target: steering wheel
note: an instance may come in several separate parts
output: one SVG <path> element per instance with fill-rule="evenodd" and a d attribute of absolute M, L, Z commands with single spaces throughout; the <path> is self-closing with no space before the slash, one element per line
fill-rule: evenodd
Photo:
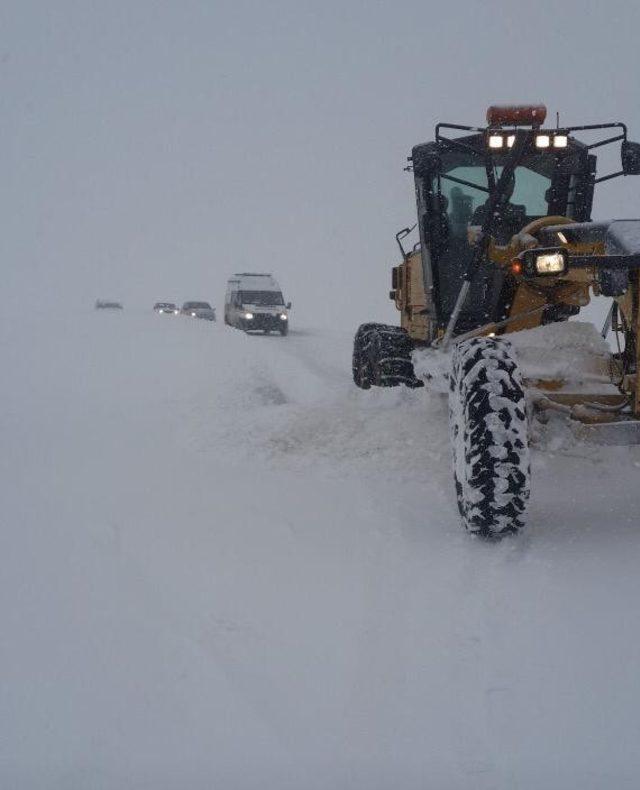
<path fill-rule="evenodd" d="M 492 257 L 502 265 L 508 265 L 516 255 L 529 246 L 521 240 L 527 235 L 535 237 L 535 234 L 544 227 L 555 225 L 573 224 L 577 221 L 562 215 L 553 215 L 551 216 L 545 216 L 532 221 L 526 225 L 516 234 L 511 239 L 507 245 L 494 245 L 492 248 Z"/>
<path fill-rule="evenodd" d="M 547 216 L 534 220 L 521 229 L 520 233 L 534 236 L 540 230 L 545 227 L 553 225 L 572 224 L 576 223 L 576 220 L 560 215 L 553 215 L 551 216 Z"/>

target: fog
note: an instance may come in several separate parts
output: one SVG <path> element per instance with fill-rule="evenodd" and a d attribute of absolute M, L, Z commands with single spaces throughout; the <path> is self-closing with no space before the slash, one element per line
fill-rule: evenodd
<path fill-rule="evenodd" d="M 403 169 L 412 146 L 431 138 L 437 121 L 483 124 L 489 103 L 543 101 L 563 125 L 626 121 L 630 139 L 640 140 L 637 76 L 640 5 L 537 2 L 285 2 L 5 0 L 0 6 L 0 191 L 3 309 L 0 313 L 2 558 L 0 562 L 0 786 L 18 790 L 211 790 L 327 790 L 507 790 L 636 788 L 640 774 L 639 727 L 640 596 L 637 483 L 640 447 L 602 447 L 581 441 L 560 412 L 531 422 L 532 492 L 526 530 L 497 544 L 463 534 L 456 504 L 443 354 L 416 351 L 415 370 L 431 386 L 355 388 L 351 368 L 354 329 L 362 320 L 398 321 L 388 297 L 397 230 L 415 222 L 413 180 Z M 591 324 L 553 324 L 516 335 L 525 377 L 616 389 L 591 363 L 608 361 L 605 344 Z M 235 331 L 221 322 L 226 278 L 236 271 L 272 271 L 293 306 L 288 337 Z M 640 180 L 620 178 L 597 187 L 594 217 L 637 217 Z M 216 323 L 150 311 L 155 301 L 207 300 L 219 309 Z M 602 152 L 599 175 L 620 169 L 614 152 Z M 93 310 L 95 299 L 121 300 L 125 310 Z M 496 442 L 484 453 L 503 458 Z"/>
<path fill-rule="evenodd" d="M 352 327 L 361 320 L 394 316 L 387 298 L 389 266 L 396 258 L 395 232 L 414 220 L 412 180 L 403 170 L 412 145 L 431 138 L 436 121 L 482 124 L 488 103 L 545 101 L 552 121 L 558 111 L 563 124 L 626 120 L 631 139 L 640 139 L 640 114 L 636 84 L 640 7 L 626 2 L 599 4 L 586 11 L 583 2 L 485 3 L 257 2 L 28 2 L 3 2 L 0 12 L 1 201 L 4 229 L 0 242 L 6 295 L 12 300 L 40 306 L 50 301 L 85 306 L 99 297 L 122 299 L 128 307 L 148 308 L 155 300 L 207 299 L 220 306 L 227 275 L 238 270 L 274 271 L 300 319 Z M 628 178 L 603 185 L 594 205 L 596 216 L 633 216 L 638 183 Z"/>

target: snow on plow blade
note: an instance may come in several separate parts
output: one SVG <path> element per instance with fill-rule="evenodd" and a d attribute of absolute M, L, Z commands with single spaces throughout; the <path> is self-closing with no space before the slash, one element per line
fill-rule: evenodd
<path fill-rule="evenodd" d="M 629 219 L 629 220 L 613 220 L 608 227 L 605 242 L 606 250 L 608 254 L 620 254 L 627 255 L 640 253 L 640 220 Z"/>
<path fill-rule="evenodd" d="M 640 445 L 640 421 L 630 420 L 622 420 L 617 422 L 588 424 L 571 421 L 571 429 L 575 436 L 581 440 L 589 443 L 614 446 Z"/>

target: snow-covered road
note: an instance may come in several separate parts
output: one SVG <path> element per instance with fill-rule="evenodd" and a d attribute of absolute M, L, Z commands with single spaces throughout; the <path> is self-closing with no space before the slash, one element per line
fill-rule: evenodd
<path fill-rule="evenodd" d="M 640 780 L 640 487 L 640 448 L 598 448 L 559 440 L 534 454 L 533 496 L 525 534 L 493 546 L 467 537 L 459 527 L 453 496 L 444 400 L 421 390 L 358 391 L 350 381 L 351 332 L 303 327 L 286 337 L 249 337 L 220 325 L 131 311 L 21 315 L 8 309 L 2 316 L 1 501 L 0 786 L 9 788 L 264 789 L 475 789 L 636 788 Z"/>

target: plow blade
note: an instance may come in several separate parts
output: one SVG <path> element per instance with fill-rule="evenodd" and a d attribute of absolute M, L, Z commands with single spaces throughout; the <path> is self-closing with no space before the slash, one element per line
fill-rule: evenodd
<path fill-rule="evenodd" d="M 614 422 L 586 424 L 571 421 L 572 431 L 576 437 L 583 441 L 595 444 L 617 446 L 640 445 L 640 421 L 630 420 L 623 420 Z"/>

